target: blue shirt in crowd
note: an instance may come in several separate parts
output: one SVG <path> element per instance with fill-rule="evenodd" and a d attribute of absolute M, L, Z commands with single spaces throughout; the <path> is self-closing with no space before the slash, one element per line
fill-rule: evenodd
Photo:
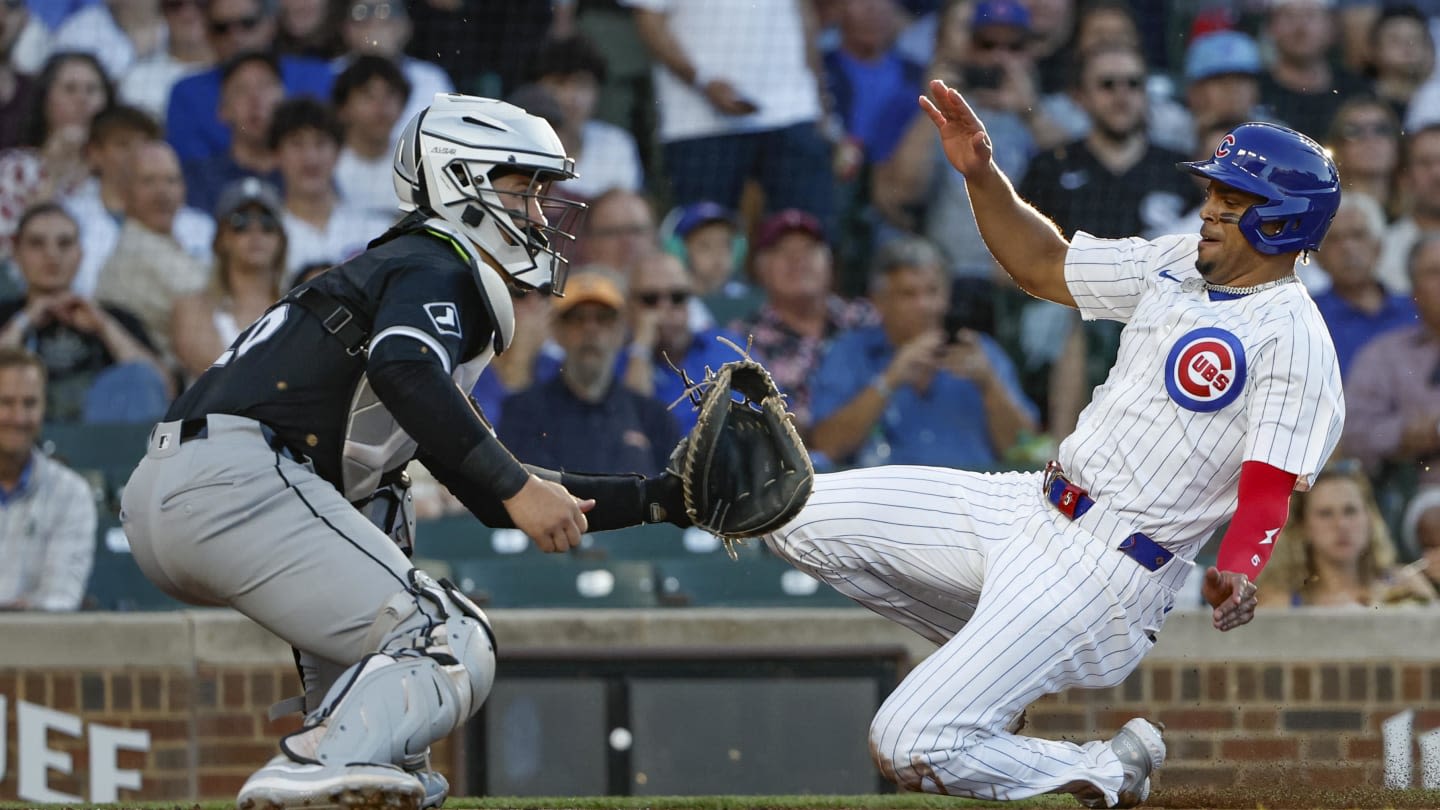
<path fill-rule="evenodd" d="M 557 470 L 597 473 L 640 473 L 649 477 L 660 474 L 680 436 L 675 420 L 659 401 L 633 393 L 615 379 L 603 401 L 589 404 L 575 396 L 558 376 L 536 384 L 504 401 L 497 433 L 504 444 L 522 462 Z"/>
<path fill-rule="evenodd" d="M 1347 377 L 1350 363 L 1360 348 L 1377 335 L 1396 328 L 1416 324 L 1418 316 L 1413 300 L 1407 296 L 1387 292 L 1381 309 L 1372 315 L 1358 309 L 1330 290 L 1313 298 L 1330 333 L 1336 352 L 1342 378 Z"/>
<path fill-rule="evenodd" d="M 722 336 L 743 347 L 746 342 L 725 330 L 709 329 L 694 334 L 688 350 L 684 358 L 670 357 L 670 361 L 687 373 L 693 382 L 699 382 L 704 378 L 706 366 L 716 370 L 724 363 L 741 358 L 733 349 L 718 340 L 716 336 Z M 662 407 L 668 407 L 685 393 L 685 385 L 681 378 L 664 358 L 657 356 L 654 360 L 654 399 L 661 403 Z M 682 431 L 687 433 L 696 423 L 697 413 L 688 401 L 677 404 L 671 411 Z M 623 378 L 628 362 L 627 356 L 622 354 L 617 366 L 617 378 Z"/>
<path fill-rule="evenodd" d="M 866 467 L 881 464 L 906 464 L 981 469 L 995 466 L 1000 459 L 991 443 L 982 392 L 975 383 L 940 370 L 923 396 L 909 386 L 900 386 L 892 394 L 870 440 L 858 450 L 852 462 Z M 811 378 L 812 406 L 815 424 L 834 414 L 857 396 L 890 364 L 896 352 L 881 326 L 870 326 L 848 331 L 836 337 Z M 977 335 L 998 380 L 1032 418 L 1037 418 L 1037 407 L 1022 393 L 1013 364 L 1000 346 L 986 334 Z"/>
<path fill-rule="evenodd" d="M 167 135 L 181 162 L 196 161 L 227 152 L 230 145 L 229 128 L 218 120 L 218 112 L 221 89 L 221 68 L 217 67 L 180 80 L 172 87 L 166 121 L 172 122 Z M 322 101 L 328 101 L 333 77 L 330 67 L 325 61 L 280 55 L 279 62 L 286 99 L 310 95 Z"/>

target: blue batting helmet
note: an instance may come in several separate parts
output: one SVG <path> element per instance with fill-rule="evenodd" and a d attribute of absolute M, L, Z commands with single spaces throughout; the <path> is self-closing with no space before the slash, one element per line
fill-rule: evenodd
<path fill-rule="evenodd" d="M 1317 142 L 1296 131 L 1272 124 L 1251 122 L 1240 125 L 1226 134 L 1209 160 L 1178 163 L 1177 168 L 1264 198 L 1263 202 L 1250 206 L 1239 219 L 1238 227 L 1249 243 L 1260 253 L 1270 255 L 1318 248 L 1339 205 L 1341 190 L 1336 166 Z M 1273 234 L 1266 233 L 1261 226 L 1277 222 L 1281 227 Z"/>

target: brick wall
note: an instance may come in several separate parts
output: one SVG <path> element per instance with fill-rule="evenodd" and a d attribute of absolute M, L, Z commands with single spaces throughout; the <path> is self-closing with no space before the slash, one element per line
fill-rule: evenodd
<path fill-rule="evenodd" d="M 118 768 L 141 770 L 143 791 L 121 791 L 120 798 L 151 801 L 233 797 L 252 771 L 275 754 L 280 736 L 299 728 L 298 716 L 269 721 L 266 712 L 276 700 L 299 693 L 299 679 L 292 667 L 270 665 L 262 667 L 200 666 L 191 671 L 178 669 L 0 670 L 0 696 L 8 696 L 6 778 L 0 782 L 0 801 L 18 800 L 18 700 L 82 717 L 87 728 L 92 724 L 146 730 L 152 735 L 149 752 L 120 751 Z M 51 790 L 86 797 L 89 753 L 85 734 L 75 737 L 51 731 L 46 747 L 72 755 L 75 770 L 69 774 L 50 771 L 47 782 Z M 456 747 L 447 739 L 433 748 L 434 762 L 446 773 L 458 772 L 452 761 Z"/>
<path fill-rule="evenodd" d="M 1148 660 L 1120 686 L 1102 690 L 1079 690 L 1044 698 L 1029 709 L 1030 735 L 1081 741 L 1107 736 L 1132 716 L 1154 717 L 1168 724 L 1169 758 L 1156 787 L 1255 785 L 1277 782 L 1330 787 L 1382 784 L 1380 725 L 1387 717 L 1414 708 L 1416 733 L 1440 727 L 1440 614 L 1399 619 L 1366 614 L 1274 618 L 1246 629 L 1249 634 L 1215 634 L 1206 615 L 1183 616 L 1176 612 Z M 292 717 L 273 724 L 265 718 L 270 703 L 299 691 L 288 648 L 251 623 L 227 611 L 180 611 L 143 617 L 111 614 L 0 617 L 0 696 L 7 703 L 0 801 L 18 799 L 18 702 L 79 716 L 85 723 L 147 730 L 152 737 L 148 753 L 121 751 L 117 767 L 142 771 L 142 790 L 120 792 L 120 800 L 190 800 L 231 798 L 251 771 L 275 753 L 278 737 L 296 727 Z M 502 649 L 558 652 L 644 646 L 667 649 L 784 648 L 901 643 L 917 661 L 934 648 L 883 619 L 853 610 L 779 611 L 673 609 L 661 611 L 513 611 L 492 613 Z M 45 747 L 73 756 L 73 774 L 48 773 L 48 788 L 88 799 L 88 737 L 51 732 Z M 435 763 L 464 792 L 461 734 L 436 747 Z"/>

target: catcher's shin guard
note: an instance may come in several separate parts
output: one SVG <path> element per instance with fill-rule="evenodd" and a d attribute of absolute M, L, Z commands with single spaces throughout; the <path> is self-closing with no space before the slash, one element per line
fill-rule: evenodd
<path fill-rule="evenodd" d="M 308 717 L 304 728 L 282 740 L 281 749 L 296 762 L 338 766 L 353 763 L 401 764 L 472 717 L 489 694 L 495 671 L 493 636 L 483 613 L 449 582 L 437 583 L 419 570 L 411 570 L 412 590 L 398 595 L 388 603 L 370 632 L 380 651 L 365 657 L 341 676 L 327 694 L 319 709 Z"/>

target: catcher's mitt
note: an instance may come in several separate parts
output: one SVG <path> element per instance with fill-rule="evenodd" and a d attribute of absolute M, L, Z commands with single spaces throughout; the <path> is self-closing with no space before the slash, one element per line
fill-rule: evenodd
<path fill-rule="evenodd" d="M 812 492 L 814 473 L 810 458 L 794 426 L 793 419 L 767 369 L 741 352 L 743 359 L 723 364 L 718 370 L 707 370 L 705 379 L 691 386 L 691 397 L 699 411 L 696 425 L 677 447 L 671 461 L 672 472 L 681 479 L 686 512 L 694 524 L 728 541 L 762 535 L 780 528 L 798 513 Z"/>

